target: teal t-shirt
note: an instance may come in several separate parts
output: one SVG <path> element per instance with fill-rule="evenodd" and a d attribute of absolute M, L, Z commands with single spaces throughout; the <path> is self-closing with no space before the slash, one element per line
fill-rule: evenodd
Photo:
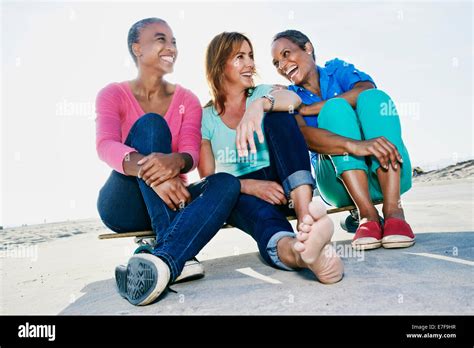
<path fill-rule="evenodd" d="M 236 131 L 228 127 L 222 120 L 218 114 L 214 106 L 210 106 L 203 109 L 202 126 L 202 138 L 210 141 L 216 164 L 216 172 L 223 172 L 231 174 L 235 176 L 239 176 L 253 172 L 266 167 L 270 166 L 269 153 L 266 140 L 261 145 L 255 132 L 254 136 L 257 153 L 252 155 L 249 150 L 249 157 L 239 157 L 235 141 L 236 139 Z M 269 93 L 273 85 L 257 85 L 246 101 L 246 108 L 253 101 Z"/>

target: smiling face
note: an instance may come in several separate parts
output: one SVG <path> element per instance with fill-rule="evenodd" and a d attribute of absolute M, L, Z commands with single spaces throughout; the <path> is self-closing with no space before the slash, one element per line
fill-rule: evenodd
<path fill-rule="evenodd" d="M 176 44 L 176 40 L 170 27 L 165 23 L 152 23 L 141 29 L 138 42 L 133 44 L 132 48 L 137 60 L 138 66 L 150 67 L 162 72 L 164 74 L 173 72 L 174 65 L 178 53 Z"/>
<path fill-rule="evenodd" d="M 296 85 L 301 85 L 306 81 L 309 74 L 315 67 L 315 62 L 312 56 L 313 50 L 311 43 L 306 43 L 304 50 L 291 41 L 285 38 L 280 38 L 273 42 L 271 52 L 273 60 L 273 64 L 277 70 L 278 73 Z"/>
<path fill-rule="evenodd" d="M 240 46 L 227 60 L 224 70 L 224 76 L 227 84 L 240 87 L 245 90 L 254 86 L 253 76 L 255 73 L 255 66 L 253 52 L 251 47 L 248 41 L 243 40 Z"/>

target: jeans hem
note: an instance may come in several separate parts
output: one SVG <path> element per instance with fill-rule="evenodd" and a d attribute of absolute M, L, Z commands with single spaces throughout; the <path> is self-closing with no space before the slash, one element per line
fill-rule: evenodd
<path fill-rule="evenodd" d="M 315 181 L 312 176 L 311 171 L 305 170 L 300 170 L 293 173 L 286 178 L 283 182 L 283 188 L 288 198 L 290 193 L 296 188 L 302 185 L 311 185 L 313 190 L 315 186 Z"/>
<path fill-rule="evenodd" d="M 169 283 L 173 282 L 178 276 L 177 272 L 177 268 L 176 264 L 171 256 L 165 252 L 161 251 L 154 251 L 153 254 L 154 255 L 162 259 L 168 266 L 170 270 L 170 278 Z"/>
<path fill-rule="evenodd" d="M 266 250 L 270 259 L 274 265 L 278 268 L 289 271 L 295 271 L 296 269 L 288 266 L 283 263 L 278 256 L 277 247 L 279 240 L 285 237 L 290 237 L 295 238 L 296 236 L 294 232 L 285 231 L 281 231 L 274 234 L 270 239 L 267 245 Z"/>

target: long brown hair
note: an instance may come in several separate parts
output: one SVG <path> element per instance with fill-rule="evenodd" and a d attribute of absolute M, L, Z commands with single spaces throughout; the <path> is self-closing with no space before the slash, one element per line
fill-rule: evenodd
<path fill-rule="evenodd" d="M 253 48 L 251 42 L 245 35 L 237 32 L 223 32 L 212 39 L 207 48 L 205 61 L 206 67 L 206 76 L 208 84 L 211 90 L 212 99 L 204 106 L 206 107 L 214 105 L 218 113 L 222 115 L 225 113 L 226 92 L 224 89 L 224 72 L 227 60 L 234 54 L 237 52 L 243 42 L 246 40 L 253 52 Z"/>

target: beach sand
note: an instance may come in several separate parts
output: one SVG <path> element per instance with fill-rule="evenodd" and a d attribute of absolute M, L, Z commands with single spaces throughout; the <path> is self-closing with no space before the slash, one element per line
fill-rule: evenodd
<path fill-rule="evenodd" d="M 242 313 L 238 306 L 225 306 L 233 301 L 224 297 L 221 304 L 214 298 L 211 311 L 208 303 L 197 304 L 184 310 L 176 303 L 166 299 L 146 308 L 131 306 L 116 293 L 113 279 L 115 265 L 126 262 L 136 247 L 132 239 L 99 240 L 97 235 L 111 232 L 97 219 L 91 219 L 4 229 L 0 234 L 1 249 L 0 260 L 1 297 L 0 314 L 73 314 L 208 313 Z M 452 174 L 443 176 L 435 173 L 415 178 L 413 188 L 402 199 L 407 218 L 417 235 L 429 234 L 434 250 L 450 250 L 452 244 L 444 243 L 442 236 L 456 235 L 462 254 L 452 253 L 456 257 L 468 260 L 467 264 L 448 263 L 454 272 L 472 271 L 474 267 L 468 263 L 474 260 L 473 182 L 472 167 L 463 164 L 461 170 L 455 171 L 457 178 Z M 206 277 L 200 280 L 181 284 L 177 287 L 190 294 L 192 290 L 208 284 L 218 284 L 228 293 L 233 293 L 232 282 L 227 285 L 225 278 L 206 283 L 206 279 L 213 279 L 214 270 L 219 267 L 219 260 L 236 260 L 237 265 L 229 265 L 226 274 L 242 274 L 234 272 L 234 268 L 254 267 L 286 281 L 288 277 L 295 277 L 296 272 L 287 272 L 276 270 L 264 265 L 256 256 L 257 248 L 255 242 L 242 231 L 233 228 L 221 230 L 216 236 L 198 255 L 206 268 Z M 465 288 L 465 292 L 454 295 L 447 290 L 438 289 L 435 296 L 446 299 L 440 302 L 450 303 L 451 309 L 445 308 L 441 304 L 417 310 L 428 313 L 473 314 L 472 303 L 464 305 L 463 294 L 472 300 L 474 296 L 471 277 L 467 279 L 459 279 L 461 289 Z M 339 222 L 347 213 L 331 214 L 336 227 L 334 241 L 350 241 L 354 235 L 340 229 Z M 362 282 L 348 272 L 351 266 L 346 271 L 346 279 L 336 285 L 337 289 L 356 289 Z M 357 313 L 340 304 L 350 300 L 344 295 L 338 305 L 334 305 L 328 312 L 340 314 Z M 332 288 L 301 277 L 296 280 L 305 285 L 329 293 Z M 399 260 L 408 258 L 402 251 L 373 251 L 379 263 L 390 252 L 390 257 L 400 254 Z M 278 313 L 271 305 L 260 305 L 254 313 Z M 249 279 L 258 283 L 258 279 L 246 277 L 235 280 L 239 285 Z M 288 296 L 288 288 L 282 285 L 279 290 L 283 296 Z M 435 246 L 437 239 L 431 236 L 440 232 L 439 249 Z M 293 307 L 293 313 L 305 312 L 304 302 L 299 312 L 297 306 Z M 395 312 L 387 306 L 380 314 Z M 192 296 L 199 298 L 200 292 L 194 292 Z M 264 301 L 257 296 L 253 301 Z M 458 175 L 463 169 L 466 175 Z M 450 302 L 449 296 L 457 296 Z M 376 281 L 366 277 L 367 282 Z M 357 261 L 347 259 L 348 263 Z M 420 241 L 415 246 L 423 245 Z"/>

